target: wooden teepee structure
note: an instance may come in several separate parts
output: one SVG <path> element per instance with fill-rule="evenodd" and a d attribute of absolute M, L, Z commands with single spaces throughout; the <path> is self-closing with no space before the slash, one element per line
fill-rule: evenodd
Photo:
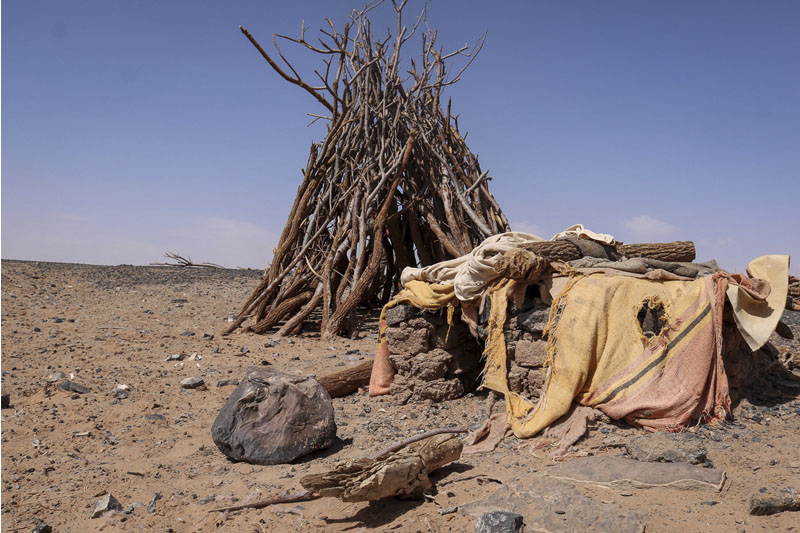
<path fill-rule="evenodd" d="M 457 81 L 485 40 L 446 54 L 436 46 L 436 32 L 428 29 L 423 13 L 410 28 L 403 25 L 403 3 L 393 3 L 397 19 L 396 34 L 380 38 L 373 34 L 368 14 L 378 3 L 355 12 L 340 33 L 330 21 L 315 44 L 306 40 L 304 27 L 298 38 L 275 36 L 319 54 L 324 67 L 314 84 L 304 81 L 282 54 L 275 37 L 273 41 L 284 66 L 279 65 L 244 28 L 239 28 L 280 76 L 311 94 L 327 113 L 313 116 L 327 121 L 327 132 L 323 143 L 313 144 L 301 183 L 269 268 L 227 332 L 241 328 L 261 334 L 281 324 L 278 336 L 298 332 L 308 315 L 321 307 L 320 330 L 327 336 L 353 331 L 355 307 L 362 303 L 377 304 L 388 301 L 405 266 L 428 265 L 467 253 L 488 236 L 509 230 L 509 223 L 488 188 L 489 179 L 459 133 L 458 117 L 443 109 L 440 99 L 443 88 Z M 420 29 L 423 55 L 406 67 L 401 64 L 401 49 Z M 464 64 L 456 75 L 447 73 L 450 62 L 460 58 Z"/>

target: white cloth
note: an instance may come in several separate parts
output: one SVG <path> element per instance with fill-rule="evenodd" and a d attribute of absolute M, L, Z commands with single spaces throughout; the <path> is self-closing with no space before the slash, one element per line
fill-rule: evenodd
<path fill-rule="evenodd" d="M 406 267 L 401 274 L 401 283 L 404 287 L 408 281 L 419 280 L 431 283 L 453 283 L 456 297 L 462 301 L 471 301 L 479 297 L 487 285 L 499 276 L 494 267 L 504 252 L 526 243 L 544 241 L 542 237 L 522 232 L 509 232 L 492 236 L 486 239 L 468 254 L 460 257 L 423 268 Z"/>
<path fill-rule="evenodd" d="M 581 224 L 576 224 L 553 236 L 551 240 L 554 240 L 571 235 L 575 235 L 581 238 L 594 240 L 606 244 L 612 244 L 616 242 L 614 237 L 610 234 L 598 233 L 592 231 L 586 228 Z"/>

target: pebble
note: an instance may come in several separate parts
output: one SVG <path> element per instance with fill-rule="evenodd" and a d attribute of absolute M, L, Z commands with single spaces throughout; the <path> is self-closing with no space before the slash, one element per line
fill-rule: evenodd
<path fill-rule="evenodd" d="M 232 386 L 238 386 L 239 384 L 239 380 L 237 379 L 229 379 L 225 380 L 221 380 L 217 382 L 217 387 Z"/>
<path fill-rule="evenodd" d="M 66 374 L 62 372 L 56 372 L 51 374 L 50 374 L 48 378 L 49 382 L 53 383 L 58 382 L 66 378 Z"/>
<path fill-rule="evenodd" d="M 6 393 L 8 394 L 2 394 L 1 399 L 1 408 L 4 409 L 10 408 L 10 393 Z"/>
<path fill-rule="evenodd" d="M 152 413 L 144 415 L 144 419 L 154 421 L 162 421 L 166 422 L 166 418 L 164 415 L 155 413 Z"/>
<path fill-rule="evenodd" d="M 123 509 L 119 501 L 112 495 L 109 493 L 98 500 L 91 512 L 91 518 L 97 518 L 108 511 L 122 511 Z"/>
<path fill-rule="evenodd" d="M 455 513 L 458 509 L 458 506 L 451 506 L 449 507 L 445 507 L 439 508 L 437 512 L 441 515 L 446 515 Z"/>
<path fill-rule="evenodd" d="M 156 508 L 156 501 L 162 498 L 161 493 L 155 492 L 152 499 L 148 505 L 147 510 L 148 513 L 152 514 L 155 512 Z"/>
<path fill-rule="evenodd" d="M 195 334 L 194 332 L 190 331 L 185 331 L 181 333 L 181 336 L 187 337 L 190 336 L 194 336 Z"/>
<path fill-rule="evenodd" d="M 181 388 L 188 389 L 196 389 L 204 386 L 205 384 L 204 380 L 199 377 L 190 377 L 184 379 L 180 381 Z"/>
<path fill-rule="evenodd" d="M 33 531 L 33 533 L 52 533 L 52 527 L 43 522 L 38 522 L 36 526 Z"/>
<path fill-rule="evenodd" d="M 216 354 L 220 352 L 220 346 L 215 346 L 211 351 L 212 354 Z"/>
<path fill-rule="evenodd" d="M 167 356 L 167 358 L 163 361 L 180 361 L 184 359 L 184 354 L 180 353 L 174 353 L 176 354 L 171 354 Z"/>

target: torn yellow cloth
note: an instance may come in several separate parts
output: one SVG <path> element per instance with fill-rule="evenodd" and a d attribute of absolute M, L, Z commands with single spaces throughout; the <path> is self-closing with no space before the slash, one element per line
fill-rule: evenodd
<path fill-rule="evenodd" d="M 387 311 L 400 304 L 410 304 L 417 308 L 434 310 L 449 306 L 448 315 L 448 323 L 452 324 L 453 311 L 456 300 L 453 284 L 438 284 L 412 280 L 405 283 L 405 288 L 383 307 L 380 315 L 378 345 L 369 383 L 369 396 L 376 396 L 387 394 L 395 373 L 390 360 L 390 353 L 385 334 L 388 326 L 385 317 Z"/>
<path fill-rule="evenodd" d="M 718 340 L 724 291 L 718 295 L 715 280 L 710 277 L 688 282 L 676 281 L 659 282 L 622 276 L 594 275 L 573 277 L 552 305 L 548 346 L 548 375 L 541 400 L 537 406 L 507 388 L 506 352 L 502 329 L 508 285 L 501 282 L 493 289 L 484 386 L 505 395 L 510 427 L 519 438 L 534 436 L 569 411 L 574 399 L 581 404 L 599 408 L 615 419 L 625 418 L 632 422 L 654 429 L 674 429 L 696 419 L 715 420 L 724 417 L 731 407 Z M 658 336 L 648 339 L 643 334 L 637 316 L 643 305 L 653 306 L 663 304 L 666 323 Z"/>

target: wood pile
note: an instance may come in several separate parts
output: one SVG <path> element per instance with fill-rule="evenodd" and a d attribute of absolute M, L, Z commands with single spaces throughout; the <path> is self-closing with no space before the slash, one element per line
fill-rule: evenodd
<path fill-rule="evenodd" d="M 306 169 L 270 266 L 226 333 L 240 328 L 261 334 L 279 326 L 278 337 L 298 332 L 311 313 L 320 310 L 320 329 L 325 336 L 356 332 L 355 308 L 362 303 L 377 306 L 388 301 L 396 287 L 403 267 L 429 265 L 465 254 L 488 236 L 510 230 L 508 222 L 488 187 L 490 177 L 467 146 L 449 101 L 443 109 L 442 90 L 457 81 L 483 44 L 483 37 L 473 48 L 466 46 L 447 54 L 436 45 L 437 32 L 427 29 L 411 43 L 422 42 L 422 56 L 406 65 L 400 56 L 404 46 L 427 25 L 423 14 L 407 27 L 403 21 L 404 2 L 394 5 L 397 22 L 394 35 L 375 35 L 367 15 L 376 3 L 352 14 L 350 22 L 339 32 L 329 20 L 321 39 L 308 40 L 303 27 L 298 38 L 275 36 L 319 55 L 324 66 L 313 82 L 302 79 L 275 42 L 278 60 L 268 54 L 245 28 L 240 29 L 279 76 L 309 92 L 324 109 L 324 113 L 311 115 L 328 123 L 325 141 L 312 145 Z M 461 59 L 462 68 L 451 75 L 451 64 Z"/>

